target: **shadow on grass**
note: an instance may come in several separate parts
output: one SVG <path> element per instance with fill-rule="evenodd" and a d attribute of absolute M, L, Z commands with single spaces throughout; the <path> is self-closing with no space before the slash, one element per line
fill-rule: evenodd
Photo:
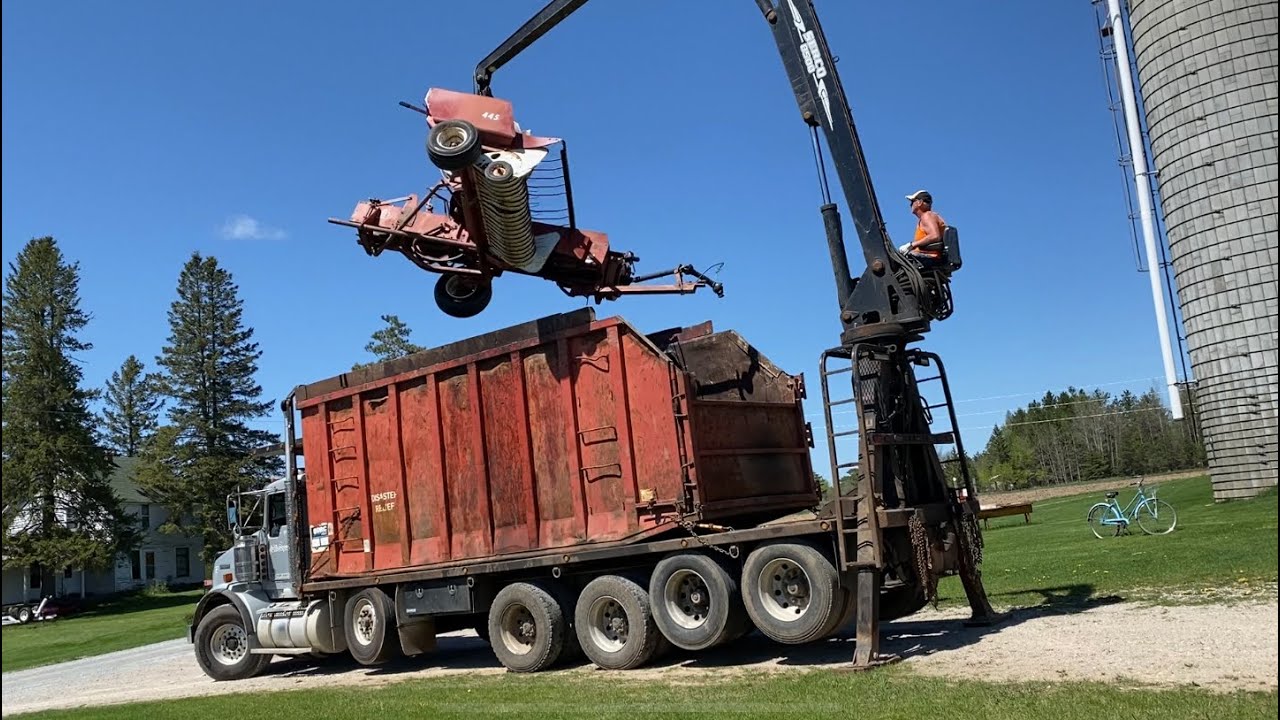
<path fill-rule="evenodd" d="M 87 602 L 74 610 L 66 617 L 104 617 L 122 615 L 137 612 L 189 605 L 193 607 L 203 593 L 200 589 L 187 591 L 159 594 L 150 594 L 139 592 L 118 595 Z"/>
<path fill-rule="evenodd" d="M 986 626 L 966 626 L 967 612 L 955 618 L 922 617 L 921 613 L 881 625 L 881 653 L 905 658 L 958 649 L 977 643 L 984 637 L 1038 617 L 1075 613 L 1123 601 L 1117 596 L 1095 597 L 1092 584 L 1075 584 L 1033 590 L 1043 598 L 1041 604 L 1008 610 L 997 624 Z M 671 648 L 645 666 L 650 670 L 742 667 L 746 671 L 755 666 L 803 666 L 815 669 L 839 669 L 849 667 L 856 644 L 854 624 L 850 624 L 826 640 L 806 645 L 790 646 L 777 643 L 755 631 L 727 645 L 696 653 Z M 371 676 L 391 676 L 416 672 L 424 669 L 461 671 L 502 669 L 487 643 L 472 634 L 439 637 L 437 651 L 414 658 L 401 658 L 378 667 L 362 667 L 346 654 L 325 659 L 303 658 L 280 659 L 270 665 L 264 674 L 285 677 L 314 676 L 359 672 Z M 556 669 L 597 670 L 580 655 L 573 659 L 560 662 Z"/>

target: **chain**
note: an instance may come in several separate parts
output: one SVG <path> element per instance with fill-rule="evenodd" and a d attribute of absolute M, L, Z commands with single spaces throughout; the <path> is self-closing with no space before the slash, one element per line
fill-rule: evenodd
<path fill-rule="evenodd" d="M 937 578 L 933 571 L 927 530 L 916 514 L 912 514 L 908 522 L 909 533 L 913 549 L 913 563 L 917 578 L 921 585 L 927 602 L 937 605 Z"/>
<path fill-rule="evenodd" d="M 976 518 L 973 514 L 965 514 L 960 521 L 960 528 L 970 565 L 975 571 L 981 566 L 983 559 L 984 540 Z"/>
<path fill-rule="evenodd" d="M 695 525 L 693 522 L 682 517 L 677 517 L 676 522 L 683 528 L 702 546 L 707 547 L 728 557 L 734 558 L 734 555 L 719 545 L 714 545 L 707 542 L 702 537 L 697 534 Z"/>

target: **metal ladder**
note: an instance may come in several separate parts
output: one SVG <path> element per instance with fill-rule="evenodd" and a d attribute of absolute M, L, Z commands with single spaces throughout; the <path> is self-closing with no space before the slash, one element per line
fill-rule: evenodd
<path fill-rule="evenodd" d="M 852 393 L 849 397 L 832 400 L 829 377 L 854 372 L 855 365 L 849 348 L 842 347 L 827 350 L 822 353 L 820 361 L 820 375 L 824 415 L 830 463 L 833 511 L 837 534 L 837 570 L 842 572 L 856 566 L 857 522 L 858 501 L 856 480 L 860 460 L 840 462 L 836 439 L 843 437 L 858 437 L 860 432 L 860 414 L 856 406 L 857 396 L 856 378 L 849 385 Z M 837 432 L 833 421 L 833 408 L 846 405 L 854 408 L 854 429 Z M 847 494 L 841 483 L 841 475 L 845 469 L 849 469 L 855 481 Z M 848 361 L 846 365 L 831 370 L 828 362 L 833 358 Z"/>

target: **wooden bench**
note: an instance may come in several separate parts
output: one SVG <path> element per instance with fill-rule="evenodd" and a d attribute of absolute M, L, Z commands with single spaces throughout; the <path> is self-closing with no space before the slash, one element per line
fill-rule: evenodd
<path fill-rule="evenodd" d="M 1032 503 L 1019 503 L 1021 504 L 997 505 L 980 507 L 978 517 L 984 521 L 984 527 L 989 526 L 989 519 L 999 517 L 1019 515 L 1023 515 L 1027 524 L 1029 524 L 1032 507 Z"/>

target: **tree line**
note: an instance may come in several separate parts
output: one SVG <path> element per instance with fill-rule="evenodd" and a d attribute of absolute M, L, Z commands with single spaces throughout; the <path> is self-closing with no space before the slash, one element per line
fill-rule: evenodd
<path fill-rule="evenodd" d="M 1137 395 L 1127 390 L 1116 396 L 1100 390 L 1088 391 L 1072 387 L 1059 393 L 1048 392 L 1040 399 L 1006 415 L 1004 423 L 996 425 L 984 449 L 972 458 L 980 487 L 1009 489 L 1198 468 L 1206 466 L 1205 449 L 1191 417 L 1176 422 L 1154 388 Z"/>
<path fill-rule="evenodd" d="M 966 458 L 971 474 L 979 490 L 1005 490 L 1206 467 L 1205 450 L 1192 417 L 1175 421 L 1154 388 L 1139 395 L 1127 390 L 1114 397 L 1104 391 L 1069 388 L 1061 393 L 1047 392 L 1043 397 L 1007 414 L 1003 423 L 996 424 L 983 450 Z M 855 480 L 850 470 L 840 479 L 843 492 L 852 492 Z M 814 473 L 826 499 L 831 493 L 831 483 L 819 472 Z M 958 457 L 953 449 L 942 454 L 943 461 Z M 1189 398 L 1184 395 L 1184 406 L 1194 410 Z"/>
<path fill-rule="evenodd" d="M 167 310 L 169 334 L 149 366 L 136 354 L 129 355 L 101 389 L 84 387 L 82 365 L 93 345 L 82 338 L 91 317 L 80 305 L 80 263 L 67 259 L 52 236 L 31 239 L 8 267 L 3 296 L 2 452 L 4 568 L 39 565 L 47 576 L 62 568 L 109 569 L 119 553 L 137 548 L 142 532 L 109 485 L 117 456 L 137 457 L 135 482 L 140 493 L 169 512 L 159 531 L 202 535 L 206 563 L 232 543 L 225 519 L 225 498 L 229 493 L 259 488 L 283 471 L 282 458 L 254 452 L 280 440 L 276 433 L 252 427 L 275 409 L 255 379 L 262 352 L 243 316 L 243 302 L 233 276 L 213 257 L 194 252 L 177 275 L 176 296 Z M 394 315 L 383 315 L 385 327 L 375 332 L 366 348 L 379 362 L 423 349 L 409 341 L 409 328 Z M 101 400 L 100 413 L 90 406 Z"/>

